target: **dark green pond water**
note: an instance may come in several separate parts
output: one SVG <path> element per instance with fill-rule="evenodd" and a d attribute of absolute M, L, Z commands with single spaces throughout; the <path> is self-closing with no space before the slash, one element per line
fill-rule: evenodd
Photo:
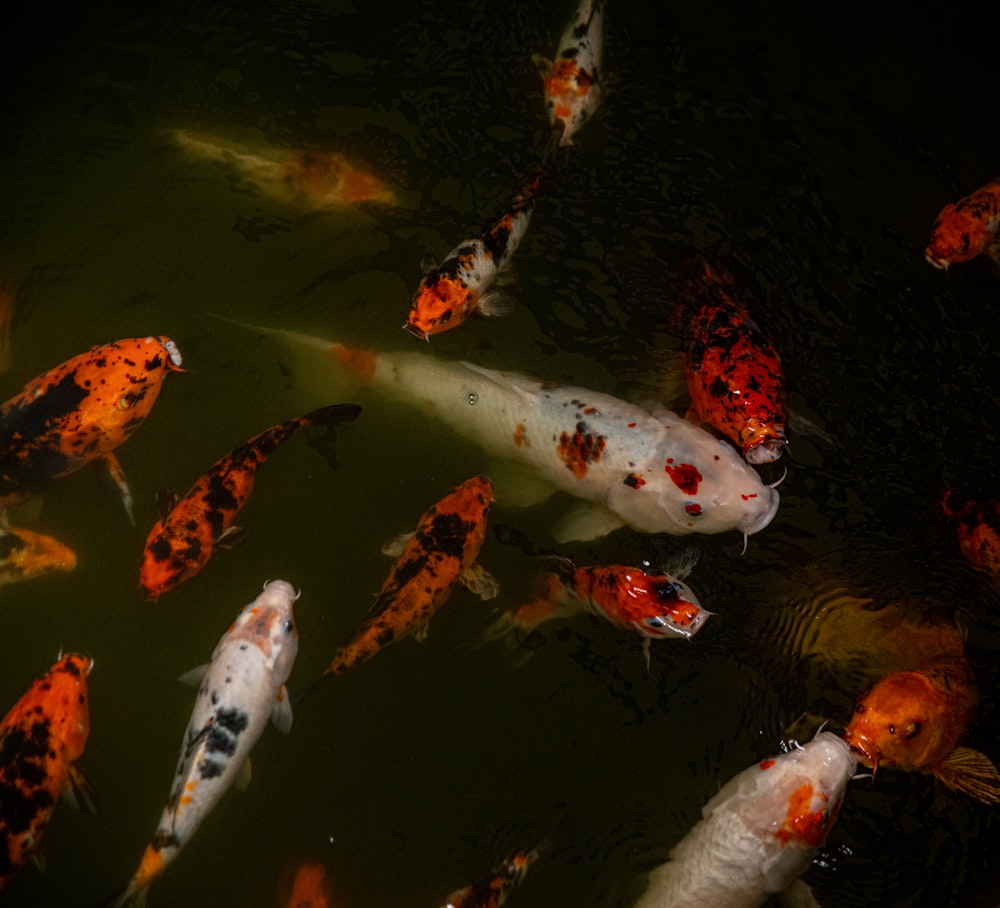
<path fill-rule="evenodd" d="M 137 501 L 133 527 L 100 469 L 83 469 L 10 518 L 56 536 L 77 550 L 77 570 L 1 590 L 0 702 L 11 705 L 64 649 L 91 654 L 91 735 L 80 765 L 100 797 L 96 817 L 59 806 L 46 836 L 46 872 L 30 867 L 0 897 L 7 906 L 98 906 L 133 873 L 163 805 L 195 694 L 174 679 L 206 659 L 239 608 L 276 576 L 299 587 L 300 652 L 289 686 L 305 690 L 360 621 L 392 564 L 379 550 L 454 485 L 494 465 L 461 435 L 367 390 L 342 385 L 324 362 L 212 318 L 211 313 L 382 349 L 408 349 L 684 407 L 676 364 L 678 263 L 692 250 L 730 263 L 748 304 L 782 356 L 796 422 L 779 515 L 742 553 L 739 534 L 681 539 L 622 531 L 592 543 L 556 546 L 548 531 L 573 502 L 563 495 L 530 509 L 497 503 L 480 560 L 499 578 L 501 597 L 487 604 L 459 589 L 432 622 L 425 642 L 404 641 L 315 693 L 298 708 L 289 737 L 268 728 L 254 751 L 251 787 L 229 793 L 151 891 L 149 906 L 278 906 L 279 880 L 304 859 L 325 863 L 341 908 L 433 908 L 515 849 L 546 845 L 510 905 L 625 907 L 698 817 L 701 806 L 731 775 L 781 747 L 804 712 L 842 727 L 876 665 L 840 665 L 835 647 L 815 646 L 817 604 L 850 595 L 918 614 L 935 607 L 962 620 L 984 700 L 967 742 L 999 761 L 1000 594 L 964 563 L 936 502 L 956 482 L 983 497 L 997 494 L 999 274 L 983 259 L 941 274 L 921 256 L 938 209 L 998 175 L 996 53 L 973 21 L 919 4 L 817 8 L 791 4 L 607 2 L 606 95 L 598 115 L 558 160 L 516 261 L 516 312 L 505 319 L 477 319 L 422 346 L 400 329 L 425 262 L 438 260 L 500 210 L 536 167 L 547 127 L 533 54 L 552 54 L 574 4 L 285 2 L 167 3 L 29 8 L 0 34 L 0 279 L 16 302 L 3 400 L 37 374 L 99 342 L 168 333 L 181 348 L 187 373 L 170 376 L 148 421 L 118 453 Z M 822 906 L 993 906 L 1000 903 L 1000 812 L 951 793 L 929 777 L 886 773 L 851 783 L 840 820 L 808 879 Z M 584 616 L 541 629 L 528 654 L 480 642 L 497 615 L 527 597 L 545 550 L 585 563 L 669 564 L 690 544 L 701 554 L 688 582 L 715 616 L 693 641 L 654 644 L 648 670 L 639 637 Z M 216 458 L 265 427 L 341 399 L 365 406 L 356 425 L 294 438 L 267 463 L 240 521 L 247 538 L 154 606 L 137 597 L 138 563 L 160 488 L 184 492 Z M 401 204 L 307 211 L 269 197 L 226 166 L 190 157 L 172 137 L 178 128 L 273 152 L 303 148 L 339 151 L 393 185 Z"/>

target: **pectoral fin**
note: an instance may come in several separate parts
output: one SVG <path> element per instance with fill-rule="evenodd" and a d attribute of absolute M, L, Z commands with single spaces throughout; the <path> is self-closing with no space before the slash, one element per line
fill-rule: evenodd
<path fill-rule="evenodd" d="M 242 791 L 247 789 L 252 779 L 251 761 L 248 757 L 240 767 L 234 779 L 234 783 L 235 787 Z"/>
<path fill-rule="evenodd" d="M 177 679 L 180 683 L 195 687 L 199 686 L 202 680 L 207 673 L 210 667 L 210 663 L 205 663 L 180 675 Z"/>
<path fill-rule="evenodd" d="M 88 813 L 96 814 L 96 796 L 90 785 L 78 768 L 75 763 L 70 765 L 66 786 L 62 793 L 64 799 L 76 809 L 81 809 Z"/>
<path fill-rule="evenodd" d="M 395 558 L 401 555 L 409 541 L 414 537 L 415 532 L 411 531 L 399 535 L 381 547 L 381 551 L 384 555 Z"/>
<path fill-rule="evenodd" d="M 595 505 L 583 505 L 574 509 L 561 520 L 552 531 L 553 538 L 560 543 L 566 543 L 572 541 L 589 541 L 605 536 L 624 525 L 624 521 L 612 511 Z"/>
<path fill-rule="evenodd" d="M 982 753 L 967 747 L 955 747 L 933 774 L 950 788 L 968 795 L 987 804 L 1000 804 L 1000 773 L 991 761 Z"/>
<path fill-rule="evenodd" d="M 499 585 L 495 577 L 476 562 L 461 572 L 459 579 L 470 591 L 484 600 L 495 598 L 499 593 Z"/>
<path fill-rule="evenodd" d="M 278 693 L 277 699 L 272 711 L 271 718 L 273 724 L 280 731 L 287 734 L 291 729 L 293 718 L 291 703 L 289 694 L 285 685 L 282 685 Z"/>
<path fill-rule="evenodd" d="M 118 461 L 113 452 L 108 452 L 104 458 L 108 466 L 111 477 L 117 486 L 122 497 L 123 505 L 131 523 L 135 524 L 133 508 L 133 498 L 127 481 L 124 473 Z"/>
<path fill-rule="evenodd" d="M 243 528 L 235 526 L 231 526 L 223 531 L 218 538 L 214 542 L 215 547 L 221 549 L 230 548 L 242 539 L 247 534 Z"/>

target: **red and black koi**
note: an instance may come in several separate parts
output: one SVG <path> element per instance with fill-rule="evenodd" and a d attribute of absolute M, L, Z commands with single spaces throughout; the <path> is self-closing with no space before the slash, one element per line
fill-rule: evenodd
<path fill-rule="evenodd" d="M 925 250 L 925 260 L 937 269 L 946 270 L 953 264 L 967 262 L 981 254 L 987 254 L 1000 265 L 1000 178 L 989 183 L 955 203 L 948 203 L 940 211 L 933 225 L 930 240 Z"/>
<path fill-rule="evenodd" d="M 145 420 L 159 395 L 164 378 L 171 372 L 181 371 L 181 356 L 174 341 L 164 336 L 126 339 L 98 346 L 51 369 L 28 383 L 21 393 L 0 406 L 0 506 L 16 505 L 45 490 L 53 480 L 66 476 L 94 460 L 104 460 L 120 490 L 128 513 L 132 515 L 132 497 L 113 450 L 129 438 Z"/>
<path fill-rule="evenodd" d="M 84 750 L 89 733 L 89 712 L 86 680 L 93 666 L 92 660 L 71 652 L 60 658 L 18 701 L 0 723 L 0 890 L 38 850 L 60 794 L 76 794 L 91 810 L 93 805 L 88 786 L 76 765 Z"/>
<path fill-rule="evenodd" d="M 355 419 L 362 408 L 353 404 L 335 404 L 274 426 L 255 436 L 215 463 L 180 500 L 171 502 L 164 515 L 153 527 L 147 538 L 141 564 L 139 589 L 144 598 L 152 601 L 196 574 L 206 565 L 215 548 L 233 543 L 242 531 L 231 524 L 246 503 L 253 489 L 257 471 L 279 445 L 303 427 L 314 424 L 331 424 Z"/>
<path fill-rule="evenodd" d="M 687 384 L 691 400 L 690 419 L 707 424 L 735 443 L 748 463 L 758 464 L 776 461 L 787 446 L 785 430 L 788 420 L 785 384 L 780 358 L 775 348 L 763 334 L 744 306 L 733 297 L 733 281 L 729 275 L 706 266 L 704 272 L 688 283 L 686 297 L 681 309 L 686 325 L 685 351 Z"/>
<path fill-rule="evenodd" d="M 539 170 L 525 188 L 506 208 L 499 218 L 484 229 L 482 233 L 461 243 L 443 261 L 424 276 L 413 299 L 407 321 L 404 328 L 419 339 L 428 340 L 430 335 L 441 333 L 459 325 L 476 311 L 488 316 L 508 315 L 513 308 L 510 297 L 491 288 L 501 271 L 507 266 L 527 230 L 541 185 L 543 173 Z"/>
<path fill-rule="evenodd" d="M 536 849 L 529 852 L 520 851 L 504 862 L 487 876 L 473 884 L 457 890 L 449 895 L 444 908 L 500 908 L 506 901 L 511 890 L 522 881 L 530 865 L 535 861 L 538 853 Z"/>
<path fill-rule="evenodd" d="M 346 645 L 340 649 L 323 673 L 323 677 L 336 676 L 371 658 L 388 644 L 412 634 L 421 635 L 433 615 L 448 599 L 456 583 L 460 581 L 483 599 L 493 598 L 498 591 L 495 579 L 475 561 L 485 538 L 489 508 L 494 496 L 493 485 L 487 476 L 478 475 L 450 490 L 422 516 L 414 533 L 397 541 L 407 540 L 368 615 Z"/>

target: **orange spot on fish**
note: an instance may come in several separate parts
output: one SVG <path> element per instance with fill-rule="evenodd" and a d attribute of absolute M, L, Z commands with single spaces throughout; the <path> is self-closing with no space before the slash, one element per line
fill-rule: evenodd
<path fill-rule="evenodd" d="M 572 435 L 566 432 L 561 433 L 557 450 L 557 454 L 577 479 L 582 479 L 586 475 L 589 464 L 600 460 L 606 445 L 606 437 L 599 435 L 595 435 L 587 431 L 586 425 L 581 420 Z"/>
<path fill-rule="evenodd" d="M 366 380 L 373 379 L 377 366 L 377 355 L 369 351 L 351 348 L 338 344 L 333 344 L 330 349 L 331 356 L 342 365 L 354 374 Z"/>
<path fill-rule="evenodd" d="M 825 805 L 815 810 L 810 810 L 816 793 L 811 783 L 804 783 L 790 797 L 787 815 L 782 826 L 773 834 L 784 845 L 794 842 L 811 847 L 822 847 L 824 840 L 824 831 L 829 819 L 829 811 Z M 827 796 L 819 795 L 824 802 L 828 800 Z"/>
<path fill-rule="evenodd" d="M 765 771 L 771 768 L 776 764 L 776 760 L 772 758 L 768 758 L 760 762 L 760 770 Z"/>
<path fill-rule="evenodd" d="M 523 424 L 519 423 L 516 427 L 513 439 L 516 446 L 519 447 L 530 447 L 530 442 L 526 436 L 526 430 Z"/>
<path fill-rule="evenodd" d="M 665 472 L 669 475 L 676 486 L 686 494 L 697 494 L 700 483 L 703 477 L 696 467 L 690 464 L 675 464 L 672 458 L 665 463 Z"/>

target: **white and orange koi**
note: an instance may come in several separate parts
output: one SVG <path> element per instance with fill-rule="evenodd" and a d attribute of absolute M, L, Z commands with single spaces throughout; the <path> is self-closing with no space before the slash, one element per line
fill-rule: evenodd
<path fill-rule="evenodd" d="M 435 416 L 494 455 L 516 462 L 553 490 L 562 490 L 587 502 L 586 512 L 574 514 L 553 534 L 558 541 L 594 539 L 624 525 L 643 533 L 712 534 L 736 530 L 748 536 L 766 527 L 778 511 L 779 497 L 730 445 L 678 415 L 659 408 L 651 411 L 606 394 L 455 361 L 446 362 L 418 353 L 373 353 L 290 331 L 243 326 L 277 335 L 298 350 L 311 349 L 377 388 Z"/>
<path fill-rule="evenodd" d="M 764 904 L 771 894 L 782 892 L 795 884 L 824 843 L 837 818 L 849 782 L 858 762 L 845 741 L 831 732 L 821 731 L 808 743 L 754 765 L 737 774 L 703 807 L 701 819 L 671 853 L 670 860 L 651 872 L 647 889 L 634 908 L 753 908 Z"/>
<path fill-rule="evenodd" d="M 546 107 L 552 126 L 552 138 L 561 145 L 571 144 L 572 137 L 589 119 L 599 104 L 603 45 L 602 0 L 582 0 L 573 20 L 562 36 L 556 58 L 552 61 L 536 56 L 534 61 L 542 74 Z"/>
<path fill-rule="evenodd" d="M 278 728 L 286 733 L 292 725 L 291 703 L 285 686 L 297 653 L 298 641 L 293 605 L 299 594 L 284 580 L 269 581 L 254 601 L 245 606 L 215 648 L 210 664 L 185 675 L 185 680 L 201 679 L 195 705 L 183 741 L 171 791 L 157 828 L 132 879 L 113 905 L 144 906 L 149 886 L 173 860 L 240 774 L 249 777 L 249 753 L 265 728 L 269 716 Z"/>

